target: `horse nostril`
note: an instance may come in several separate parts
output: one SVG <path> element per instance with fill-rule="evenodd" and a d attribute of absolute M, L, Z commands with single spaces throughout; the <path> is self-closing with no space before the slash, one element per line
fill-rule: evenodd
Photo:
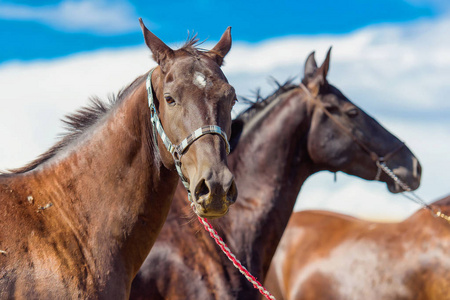
<path fill-rule="evenodd" d="M 237 198 L 237 189 L 234 179 L 230 187 L 227 192 L 227 200 L 231 203 L 235 203 L 235 202 Z"/>
<path fill-rule="evenodd" d="M 206 183 L 205 179 L 201 179 L 199 183 L 197 185 L 195 189 L 195 197 L 196 199 L 200 199 L 201 197 L 209 194 L 210 192 L 210 190 Z"/>

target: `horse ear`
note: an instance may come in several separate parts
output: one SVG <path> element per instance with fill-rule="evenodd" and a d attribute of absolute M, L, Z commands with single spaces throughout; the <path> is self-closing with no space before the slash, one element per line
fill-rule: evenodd
<path fill-rule="evenodd" d="M 217 44 L 214 47 L 214 48 L 207 52 L 206 53 L 210 58 L 216 61 L 219 66 L 222 66 L 224 57 L 225 57 L 231 48 L 232 43 L 231 32 L 231 27 L 228 27 Z"/>
<path fill-rule="evenodd" d="M 141 18 L 139 18 L 140 25 L 142 29 L 145 41 L 146 44 L 151 51 L 154 59 L 158 64 L 163 72 L 166 72 L 168 65 L 169 60 L 174 57 L 174 51 L 163 42 L 155 35 L 146 28 Z"/>
<path fill-rule="evenodd" d="M 304 74 L 305 77 L 312 77 L 317 68 L 318 68 L 317 65 L 315 58 L 315 51 L 311 52 L 307 59 L 305 63 Z"/>
<path fill-rule="evenodd" d="M 327 53 L 326 58 L 322 65 L 321 66 L 318 70 L 318 73 L 323 76 L 324 80 L 326 80 L 327 74 L 329 69 L 330 59 L 331 51 L 332 47 L 330 47 Z"/>
<path fill-rule="evenodd" d="M 327 53 L 326 59 L 323 63 L 318 69 L 314 58 L 314 52 L 310 54 L 305 64 L 305 76 L 302 81 L 310 91 L 312 95 L 316 97 L 320 91 L 320 87 L 325 84 L 327 75 L 329 69 L 331 50 L 331 46 Z"/>

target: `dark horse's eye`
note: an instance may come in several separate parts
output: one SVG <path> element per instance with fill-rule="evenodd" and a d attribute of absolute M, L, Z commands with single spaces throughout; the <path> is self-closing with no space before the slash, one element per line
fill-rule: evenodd
<path fill-rule="evenodd" d="M 233 107 L 238 101 L 237 97 L 236 96 L 233 100 L 232 105 Z"/>
<path fill-rule="evenodd" d="M 359 113 L 358 109 L 357 108 L 353 108 L 347 111 L 346 112 L 347 115 L 351 118 L 352 118 L 356 117 Z"/>
<path fill-rule="evenodd" d="M 335 113 L 339 111 L 339 107 L 335 105 L 326 104 L 325 106 L 324 104 L 324 107 L 327 111 L 331 113 Z"/>
<path fill-rule="evenodd" d="M 165 95 L 164 97 L 166 101 L 169 105 L 173 105 L 172 106 L 176 104 L 175 100 L 169 95 Z"/>

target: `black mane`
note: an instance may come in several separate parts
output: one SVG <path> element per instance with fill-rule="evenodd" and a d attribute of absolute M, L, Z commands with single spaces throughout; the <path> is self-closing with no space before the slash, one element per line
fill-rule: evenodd
<path fill-rule="evenodd" d="M 255 95 L 255 101 L 244 97 L 239 97 L 241 101 L 245 103 L 250 105 L 247 109 L 240 113 L 232 122 L 231 129 L 230 143 L 231 153 L 234 150 L 239 142 L 245 123 L 252 119 L 255 115 L 269 105 L 273 101 L 279 97 L 282 94 L 299 86 L 298 85 L 292 84 L 293 78 L 289 79 L 283 84 L 281 84 L 276 80 L 272 78 L 274 83 L 277 85 L 277 89 L 269 96 L 265 98 L 262 97 L 259 89 L 256 90 Z"/>
<path fill-rule="evenodd" d="M 275 79 L 272 78 L 273 82 L 277 85 L 277 88 L 272 94 L 265 98 L 261 97 L 259 88 L 255 93 L 255 100 L 251 100 L 244 97 L 239 98 L 245 103 L 249 103 L 252 105 L 239 114 L 235 119 L 236 120 L 246 123 L 273 101 L 279 96 L 284 93 L 294 88 L 298 87 L 298 85 L 292 84 L 293 78 L 287 80 L 285 83 L 281 84 Z"/>

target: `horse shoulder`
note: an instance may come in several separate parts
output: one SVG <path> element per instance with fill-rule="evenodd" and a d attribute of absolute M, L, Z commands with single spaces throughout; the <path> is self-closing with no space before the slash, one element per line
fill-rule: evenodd
<path fill-rule="evenodd" d="M 28 297 L 52 298 L 61 296 L 61 291 L 66 291 L 66 296 L 70 298 L 80 296 L 81 291 L 87 292 L 92 278 L 81 250 L 82 247 L 70 228 L 60 221 L 61 217 L 58 210 L 37 185 L 27 176 L 21 174 L 0 178 L 0 213 L 2 217 L 0 223 L 0 232 L 9 232 L 0 238 L 0 248 L 2 252 L 0 259 L 0 285 L 1 295 L 9 293 L 15 297 Z"/>

